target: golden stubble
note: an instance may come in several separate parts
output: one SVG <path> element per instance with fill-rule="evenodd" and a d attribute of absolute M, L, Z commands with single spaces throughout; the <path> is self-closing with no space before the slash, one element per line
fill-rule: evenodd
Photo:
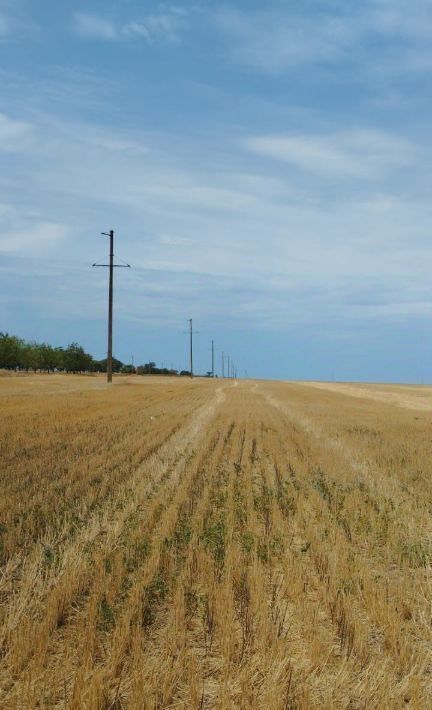
<path fill-rule="evenodd" d="M 427 391 L 415 392 L 367 388 L 312 387 L 308 384 L 168 378 L 119 377 L 109 389 L 99 377 L 59 376 L 0 378 L 0 454 L 1 651 L 0 706 L 7 708 L 301 708 L 424 708 L 432 706 L 431 601 L 432 418 L 426 406 Z"/>

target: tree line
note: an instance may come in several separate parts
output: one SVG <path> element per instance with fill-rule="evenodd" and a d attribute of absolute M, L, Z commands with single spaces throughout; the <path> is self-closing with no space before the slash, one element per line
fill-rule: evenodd
<path fill-rule="evenodd" d="M 60 371 L 69 373 L 106 372 L 107 366 L 107 359 L 98 360 L 84 350 L 82 346 L 75 342 L 66 347 L 54 347 L 46 343 L 29 342 L 16 336 L 0 332 L 0 369 L 19 370 L 17 371 L 51 372 Z M 148 374 L 189 375 L 188 371 L 181 371 L 165 368 L 158 368 L 154 362 L 150 362 L 134 367 L 129 364 L 125 364 L 116 358 L 113 358 L 113 372 L 128 374 L 134 373 L 142 375 Z"/>

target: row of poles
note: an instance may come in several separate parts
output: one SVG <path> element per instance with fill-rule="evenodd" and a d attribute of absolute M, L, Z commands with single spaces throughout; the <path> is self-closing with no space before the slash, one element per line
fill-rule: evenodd
<path fill-rule="evenodd" d="M 111 231 L 100 233 L 104 236 L 108 236 L 110 248 L 108 264 L 98 263 L 94 263 L 92 267 L 101 267 L 109 269 L 108 319 L 107 367 L 107 379 L 108 383 L 112 383 L 113 369 L 113 354 L 112 350 L 113 340 L 113 292 L 114 268 L 130 268 L 130 264 L 114 264 L 114 230 L 109 230 Z M 221 374 L 223 379 L 225 376 L 225 364 L 227 364 L 227 377 L 237 378 L 237 369 L 231 358 L 222 351 L 221 356 Z M 193 335 L 195 334 L 193 330 L 193 320 L 189 319 L 190 357 L 190 376 L 194 377 L 193 362 Z M 215 360 L 214 356 L 215 352 L 214 343 L 212 339 L 211 343 L 212 363 L 211 376 L 215 377 Z"/>
<path fill-rule="evenodd" d="M 222 351 L 221 354 L 221 375 L 223 379 L 225 376 L 225 363 L 227 366 L 227 377 L 237 378 L 237 368 L 231 358 Z M 193 320 L 189 318 L 189 326 L 190 350 L 190 373 L 192 378 L 194 373 L 193 366 L 193 335 L 197 333 L 193 329 Z M 211 345 L 211 376 L 215 378 L 215 352 L 214 341 L 212 338 Z"/>

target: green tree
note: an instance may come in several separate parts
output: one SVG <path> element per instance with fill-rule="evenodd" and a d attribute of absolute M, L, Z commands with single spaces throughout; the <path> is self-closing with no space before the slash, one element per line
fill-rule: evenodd
<path fill-rule="evenodd" d="M 21 364 L 24 346 L 24 341 L 23 341 L 15 336 L 11 336 L 7 333 L 0 332 L 0 368 L 5 368 L 9 369 L 19 367 Z"/>
<path fill-rule="evenodd" d="M 24 366 L 27 370 L 31 369 L 35 371 L 40 368 L 40 360 L 37 343 L 30 342 L 32 343 L 25 343 L 23 351 L 23 362 Z"/>
<path fill-rule="evenodd" d="M 135 367 L 130 364 L 128 365 L 123 365 L 121 368 L 121 373 L 124 374 L 134 374 L 135 372 Z"/>
<path fill-rule="evenodd" d="M 94 361 L 94 369 L 100 372 L 107 372 L 107 358 L 98 361 Z M 122 370 L 123 364 L 121 361 L 113 357 L 113 372 L 118 373 Z"/>
<path fill-rule="evenodd" d="M 67 349 L 64 350 L 63 355 L 63 363 L 64 369 L 68 372 L 82 372 L 94 369 L 93 368 L 93 358 L 85 352 L 83 347 L 74 342 L 69 345 Z"/>

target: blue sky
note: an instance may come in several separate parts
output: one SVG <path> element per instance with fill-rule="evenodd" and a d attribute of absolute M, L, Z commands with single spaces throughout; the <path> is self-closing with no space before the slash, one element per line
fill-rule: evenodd
<path fill-rule="evenodd" d="M 194 318 L 197 368 L 209 369 L 211 342 L 232 356 L 241 372 L 255 377 L 411 381 L 432 381 L 432 203 L 431 198 L 432 6 L 429 0 L 320 1 L 147 3 L 130 0 L 61 3 L 50 0 L 0 0 L 0 330 L 61 345 L 76 339 L 97 356 L 105 355 L 107 274 L 90 266 L 109 251 L 101 231 L 116 229 L 116 253 L 134 268 L 115 272 L 115 354 L 123 360 L 153 360 L 177 367 L 187 366 L 187 318 Z"/>

